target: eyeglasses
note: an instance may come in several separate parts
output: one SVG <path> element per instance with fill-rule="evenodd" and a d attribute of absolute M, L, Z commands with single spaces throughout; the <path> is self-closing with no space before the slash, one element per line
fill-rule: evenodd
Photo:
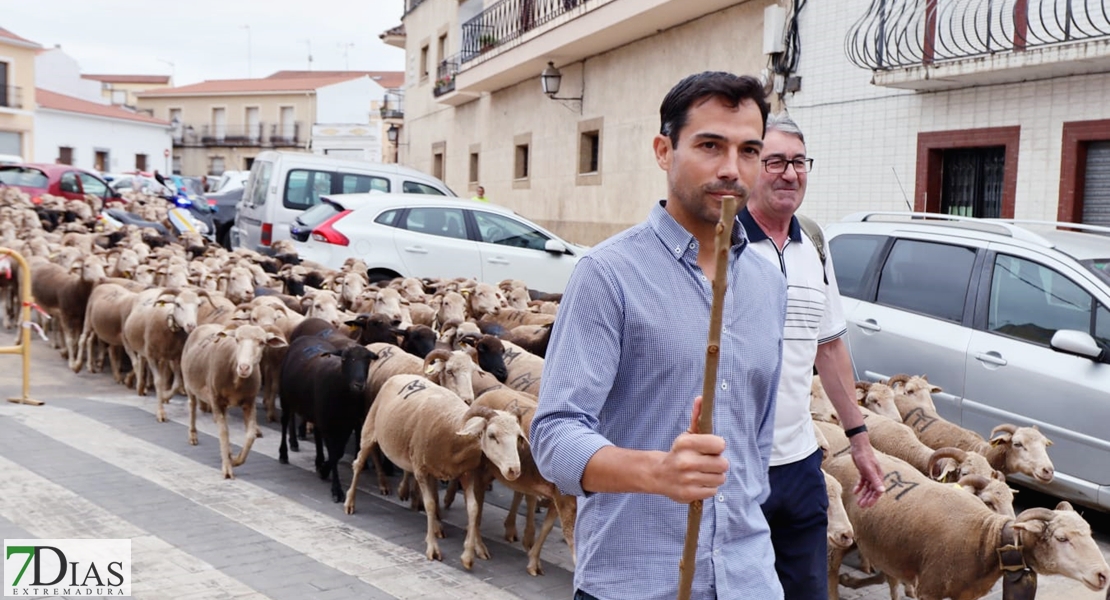
<path fill-rule="evenodd" d="M 780 157 L 773 157 L 762 161 L 766 172 L 774 174 L 781 174 L 785 172 L 788 165 L 792 165 L 796 173 L 807 173 L 813 169 L 813 158 L 797 158 L 790 161 Z"/>

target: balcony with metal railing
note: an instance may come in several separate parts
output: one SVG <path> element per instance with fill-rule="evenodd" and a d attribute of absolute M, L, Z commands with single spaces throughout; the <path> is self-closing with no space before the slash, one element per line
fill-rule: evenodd
<path fill-rule="evenodd" d="M 874 83 L 881 86 L 925 90 L 945 89 L 1105 71 L 1110 69 L 1110 9 L 1104 1 L 1072 0 L 873 0 L 869 9 L 848 32 L 845 42 L 846 55 L 853 64 L 874 71 Z"/>
<path fill-rule="evenodd" d="M 399 88 L 391 88 L 386 91 L 380 111 L 381 119 L 404 119 L 404 90 Z"/>
<path fill-rule="evenodd" d="M 455 90 L 455 78 L 459 70 L 459 65 L 461 54 L 456 54 L 441 61 L 437 68 L 435 84 L 433 90 L 433 95 L 437 98 Z"/>
<path fill-rule="evenodd" d="M 263 132 L 264 128 L 262 122 L 251 125 L 204 125 L 201 130 L 200 143 L 205 146 L 261 146 L 263 142 Z"/>
<path fill-rule="evenodd" d="M 184 125 L 173 132 L 173 143 L 175 147 L 249 147 L 266 148 L 303 146 L 307 141 L 304 135 L 304 129 L 300 122 L 284 124 L 275 124 L 259 123 L 251 125 L 218 125 L 206 124 L 198 126 Z"/>
<path fill-rule="evenodd" d="M 547 0 L 499 0 L 461 25 L 459 69 L 454 82 L 455 91 L 439 97 L 440 102 L 454 103 L 475 98 L 483 92 L 491 92 L 533 78 L 537 79 L 548 61 L 557 56 L 559 67 L 624 45 L 689 21 L 735 5 L 737 0 Z"/>
<path fill-rule="evenodd" d="M 0 86 L 0 108 L 23 109 L 22 96 L 22 88 L 17 86 Z"/>

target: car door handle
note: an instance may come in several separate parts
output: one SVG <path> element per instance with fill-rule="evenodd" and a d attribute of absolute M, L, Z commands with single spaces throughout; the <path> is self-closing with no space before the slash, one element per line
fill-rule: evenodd
<path fill-rule="evenodd" d="M 413 253 L 423 254 L 427 254 L 429 252 L 426 248 L 419 246 L 409 246 L 404 248 L 405 251 Z"/>
<path fill-rule="evenodd" d="M 993 351 L 982 353 L 976 354 L 975 358 L 980 361 L 986 363 L 999 366 L 1004 366 L 1009 363 L 998 353 Z"/>
<path fill-rule="evenodd" d="M 511 264 L 510 261 L 503 258 L 498 257 L 488 258 L 488 263 L 503 265 L 507 265 Z"/>
<path fill-rule="evenodd" d="M 856 323 L 858 327 L 865 330 L 874 332 L 878 332 L 882 330 L 881 326 L 877 324 L 876 320 L 871 319 L 867 319 Z"/>

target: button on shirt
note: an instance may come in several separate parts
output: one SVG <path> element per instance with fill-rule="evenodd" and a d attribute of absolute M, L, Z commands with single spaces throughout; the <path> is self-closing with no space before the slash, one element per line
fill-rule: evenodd
<path fill-rule="evenodd" d="M 684 541 L 687 507 L 659 494 L 587 494 L 580 485 L 587 461 L 608 444 L 631 449 L 665 451 L 690 424 L 693 398 L 701 393 L 712 291 L 697 264 L 697 241 L 667 213 L 662 203 L 653 208 L 648 221 L 601 243 L 579 261 L 565 291 L 546 357 L 539 402 L 531 430 L 532 452 L 542 473 L 566 494 L 584 496 L 577 505 L 575 587 L 604 600 L 669 600 L 677 596 L 678 567 Z M 730 470 L 725 484 L 704 505 L 693 593 L 693 599 L 782 599 L 767 522 L 759 506 L 769 493 L 767 477 L 772 440 L 775 392 L 779 380 L 786 298 L 784 277 L 774 265 L 746 251 L 745 231 L 738 224 L 734 229 L 724 319 L 714 417 L 715 433 L 725 438 Z"/>
<path fill-rule="evenodd" d="M 749 240 L 749 252 L 764 257 L 782 272 L 788 284 L 788 299 L 783 352 L 783 368 L 776 401 L 775 433 L 771 465 L 776 466 L 797 462 L 811 455 L 818 448 L 809 409 L 812 372 L 818 346 L 843 336 L 847 331 L 831 257 L 826 246 L 826 265 L 822 266 L 819 254 L 808 236 L 804 234 L 797 219 L 792 217 L 788 235 L 781 251 L 764 232 L 745 207 L 738 216 L 739 222 L 743 224 Z"/>

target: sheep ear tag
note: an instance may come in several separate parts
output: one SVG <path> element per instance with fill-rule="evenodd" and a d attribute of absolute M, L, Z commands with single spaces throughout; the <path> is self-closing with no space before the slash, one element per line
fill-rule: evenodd
<path fill-rule="evenodd" d="M 990 440 L 989 443 L 991 447 L 996 447 L 1006 442 L 1007 441 L 1004 437 L 1000 436 Z"/>
<path fill-rule="evenodd" d="M 430 365 L 425 368 L 424 372 L 429 375 L 434 373 L 435 369 L 434 365 Z"/>

